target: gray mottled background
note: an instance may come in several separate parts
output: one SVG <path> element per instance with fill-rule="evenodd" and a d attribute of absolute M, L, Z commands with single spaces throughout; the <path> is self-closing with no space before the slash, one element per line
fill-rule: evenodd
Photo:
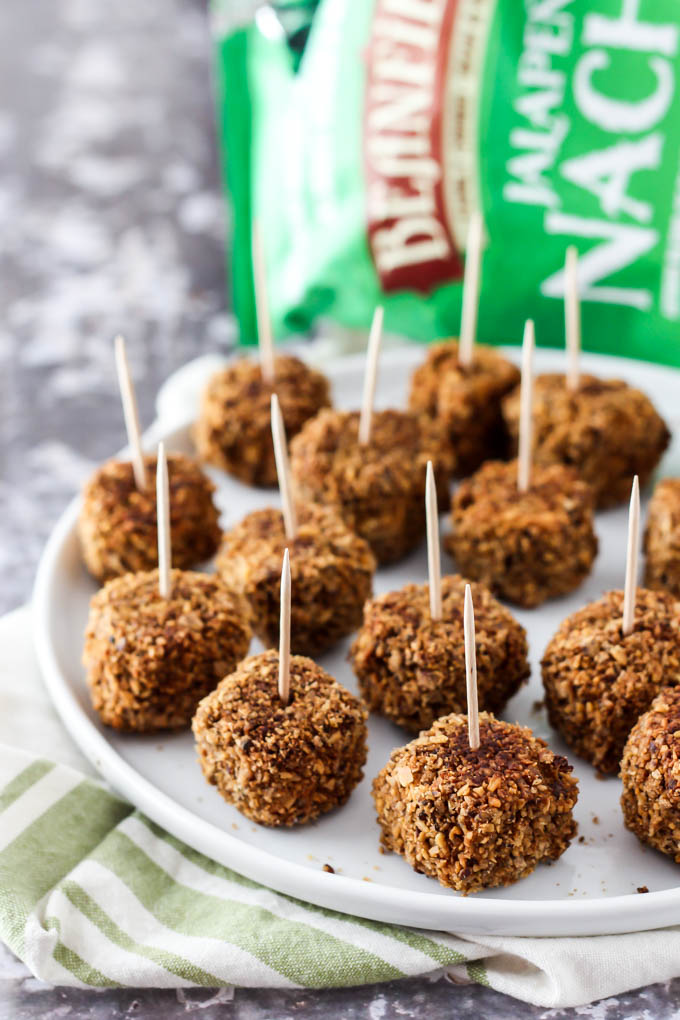
<path fill-rule="evenodd" d="M 0 266 L 0 411 L 2 426 L 0 517 L 5 529 L 0 555 L 3 584 L 0 608 L 8 609 L 27 598 L 38 553 L 58 511 L 93 465 L 124 442 L 122 420 L 112 367 L 112 336 L 120 330 L 126 334 L 144 422 L 150 421 L 156 387 L 172 370 L 192 356 L 230 342 L 234 324 L 225 307 L 222 208 L 217 185 L 217 166 L 209 72 L 207 21 L 204 3 L 148 0 L 141 3 L 107 0 L 7 0 L 0 7 Z"/>
<path fill-rule="evenodd" d="M 225 300 L 223 239 L 226 227 L 219 195 L 210 77 L 207 15 L 202 0 L 5 0 L 0 7 L 0 478 L 0 611 L 11 609 L 28 599 L 38 555 L 55 518 L 95 463 L 123 444 L 123 426 L 112 366 L 112 336 L 120 330 L 126 334 L 144 422 L 150 423 L 157 386 L 173 369 L 197 354 L 231 345 L 235 328 Z M 31 978 L 23 966 L 0 947 L 0 1020 L 132 1017 L 254 1020 L 295 1018 L 391 1020 L 400 1016 L 435 1020 L 462 1015 L 499 1018 L 668 1018 L 680 1016 L 680 982 L 657 986 L 576 1010 L 554 1011 L 532 1008 L 477 986 L 456 987 L 448 982 L 405 981 L 379 987 L 322 992 L 223 991 L 217 994 L 152 991 L 87 992 L 49 988 Z"/>

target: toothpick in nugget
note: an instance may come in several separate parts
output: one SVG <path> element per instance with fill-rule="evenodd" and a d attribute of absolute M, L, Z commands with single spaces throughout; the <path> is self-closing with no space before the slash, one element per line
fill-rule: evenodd
<path fill-rule="evenodd" d="M 131 451 L 131 457 L 135 481 L 138 490 L 143 491 L 147 488 L 147 477 L 141 441 L 141 436 L 136 397 L 131 377 L 125 349 L 125 342 L 122 336 L 118 335 L 115 339 L 115 357 L 118 380 L 128 441 Z"/>
<path fill-rule="evenodd" d="M 465 588 L 464 605 L 464 639 L 466 674 L 468 729 L 469 746 L 471 750 L 477 750 L 480 745 L 478 710 L 477 674 L 475 636 L 474 610 L 472 600 L 471 588 L 468 583 Z"/>
<path fill-rule="evenodd" d="M 518 451 L 518 488 L 520 492 L 525 492 L 529 488 L 530 482 L 533 438 L 532 434 L 533 428 L 533 358 L 535 342 L 533 320 L 527 320 L 525 325 L 522 349 L 522 365 L 519 428 Z"/>
<path fill-rule="evenodd" d="M 499 720 L 487 712 L 480 717 L 483 741 L 470 742 L 470 754 L 466 754 L 466 719 L 458 713 L 443 715 L 408 744 L 393 751 L 387 763 L 374 780 L 372 788 L 383 849 L 401 854 L 416 871 L 435 878 L 444 886 L 466 893 L 512 884 L 528 875 L 541 861 L 555 861 L 567 848 L 577 829 L 572 812 L 577 799 L 578 783 L 565 757 L 554 753 L 527 728 Z"/>
<path fill-rule="evenodd" d="M 289 552 L 287 548 L 284 552 L 281 578 L 280 599 L 279 667 L 278 678 L 278 689 L 280 698 L 284 705 L 288 704 L 290 692 L 290 643 L 291 611 L 291 580 L 289 556 Z"/>
<path fill-rule="evenodd" d="M 635 475 L 631 492 L 624 591 L 610 591 L 564 620 L 545 649 L 541 662 L 549 721 L 574 752 L 591 763 L 600 774 L 622 774 L 622 755 L 630 732 L 670 678 L 676 676 L 680 663 L 680 618 L 675 597 L 667 592 L 637 586 L 639 539 L 639 477 Z"/>
<path fill-rule="evenodd" d="M 157 497 L 158 562 L 159 578 L 159 591 L 162 598 L 169 598 L 171 593 L 171 542 L 168 469 L 164 443 L 160 442 L 158 447 L 156 487 Z"/>
<path fill-rule="evenodd" d="M 259 222 L 255 221 L 252 227 L 252 255 L 253 275 L 259 350 L 262 375 L 266 383 L 273 384 L 275 375 L 274 351 L 271 322 L 269 311 L 265 261 Z"/>
<path fill-rule="evenodd" d="M 289 632 L 284 616 L 290 585 L 288 556 L 286 552 L 281 584 L 281 646 L 244 658 L 198 706 L 192 723 L 199 759 L 205 778 L 224 798 L 251 820 L 268 826 L 299 826 L 344 803 L 361 779 L 367 753 L 366 706 L 310 658 L 298 655 L 291 656 L 284 638 Z"/>
<path fill-rule="evenodd" d="M 580 303 L 578 284 L 578 253 L 575 246 L 569 246 L 566 253 L 565 270 L 565 325 L 567 360 L 567 386 L 571 391 L 579 388 L 579 368 L 581 344 L 581 326 Z"/>
<path fill-rule="evenodd" d="M 360 445 L 367 445 L 370 441 L 374 399 L 377 376 L 378 361 L 381 345 L 384 311 L 382 306 L 377 306 L 373 316 L 368 342 L 363 394 L 358 436 Z"/>
<path fill-rule="evenodd" d="M 468 366 L 472 363 L 476 336 L 481 268 L 481 259 L 483 240 L 483 222 L 480 212 L 474 212 L 470 219 L 468 230 L 465 258 L 462 303 L 461 329 L 459 343 L 458 360 L 461 365 Z"/>
<path fill-rule="evenodd" d="M 282 504 L 282 509 L 286 538 L 291 541 L 296 537 L 298 528 L 297 516 L 294 501 L 284 423 L 277 394 L 272 392 L 271 399 L 271 425 L 276 465 Z"/>
<path fill-rule="evenodd" d="M 131 454 L 130 460 L 114 457 L 99 465 L 85 484 L 77 525 L 78 536 L 85 565 L 91 574 L 102 584 L 115 577 L 155 569 L 158 563 L 158 511 L 153 480 L 153 470 L 145 459 L 141 444 L 137 407 L 128 367 L 123 337 L 115 338 L 115 358 Z M 222 533 L 219 523 L 219 512 L 213 500 L 215 485 L 192 456 L 174 452 L 171 457 L 174 490 L 182 492 L 182 516 L 175 529 L 173 554 L 175 567 L 187 570 L 212 558 L 218 549 Z"/>
<path fill-rule="evenodd" d="M 464 636 L 462 614 L 450 611 L 454 606 L 463 607 L 467 581 L 460 574 L 441 577 L 442 614 L 440 623 L 435 624 L 431 604 L 432 584 L 407 584 L 401 590 L 370 598 L 364 606 L 363 623 L 350 648 L 349 659 L 359 684 L 359 690 L 370 711 L 381 714 L 414 734 L 427 729 L 440 717 L 466 711 L 467 693 L 465 658 L 460 653 Z M 478 710 L 499 713 L 529 675 L 526 635 L 518 621 L 481 585 L 476 591 L 475 642 L 495 648 L 493 656 L 479 656 L 477 679 Z"/>
<path fill-rule="evenodd" d="M 426 477 L 426 513 L 430 614 L 432 620 L 438 620 L 442 618 L 442 601 L 441 568 L 437 496 L 436 485 L 432 461 L 428 461 Z"/>
<path fill-rule="evenodd" d="M 635 610 L 638 573 L 640 508 L 639 483 L 637 474 L 633 480 L 629 510 L 627 548 L 623 611 L 622 628 L 624 636 L 630 634 L 633 628 Z"/>

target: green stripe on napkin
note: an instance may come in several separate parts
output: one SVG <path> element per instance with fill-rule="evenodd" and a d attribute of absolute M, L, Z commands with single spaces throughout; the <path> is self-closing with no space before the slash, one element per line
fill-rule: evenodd
<path fill-rule="evenodd" d="M 357 918 L 310 905 L 265 888 L 212 861 L 172 837 L 102 787 L 65 767 L 34 759 L 0 788 L 0 933 L 13 950 L 46 980 L 97 987 L 120 985 L 159 986 L 240 984 L 291 987 L 329 987 L 381 981 L 434 971 L 469 959 L 460 940 Z"/>
<path fill-rule="evenodd" d="M 239 986 L 275 988 L 348 986 L 418 975 L 440 975 L 445 968 L 459 981 L 474 981 L 541 1006 L 578 1005 L 680 974 L 680 927 L 651 932 L 580 938 L 525 938 L 491 935 L 468 937 L 384 924 L 317 907 L 256 884 L 184 845 L 100 785 L 69 768 L 38 759 L 0 744 L 0 935 L 41 981 L 81 987 L 141 987 Z"/>

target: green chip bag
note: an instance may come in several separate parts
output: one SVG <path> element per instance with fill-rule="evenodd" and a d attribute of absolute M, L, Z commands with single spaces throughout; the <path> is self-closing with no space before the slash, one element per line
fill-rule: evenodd
<path fill-rule="evenodd" d="M 533 317 L 539 344 L 561 346 L 564 341 L 564 258 L 570 243 L 578 248 L 584 348 L 680 365 L 680 7 L 677 0 L 395 0 L 290 0 L 261 8 L 251 23 L 216 33 L 219 121 L 233 221 L 233 293 L 244 343 L 256 338 L 250 251 L 252 220 L 259 220 L 266 250 L 270 306 L 277 336 L 309 329 L 319 315 L 348 327 L 367 328 L 376 303 L 385 305 L 385 328 L 422 341 L 459 332 L 463 257 L 470 210 L 481 209 L 486 232 L 478 329 L 482 342 L 518 342 L 526 317 Z M 216 25 L 225 27 L 230 0 L 215 0 Z"/>

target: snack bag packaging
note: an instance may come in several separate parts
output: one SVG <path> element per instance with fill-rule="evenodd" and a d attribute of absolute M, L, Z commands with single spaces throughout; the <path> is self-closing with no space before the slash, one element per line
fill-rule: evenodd
<path fill-rule="evenodd" d="M 347 327 L 367 328 L 377 302 L 385 306 L 385 329 L 424 341 L 459 333 L 465 239 L 471 209 L 481 209 L 486 233 L 478 330 L 480 341 L 518 343 L 526 317 L 534 317 L 539 344 L 559 346 L 564 342 L 564 258 L 570 243 L 578 248 L 584 348 L 680 365 L 680 3 L 676 0 L 397 0 L 290 0 L 258 9 L 250 22 L 234 29 L 229 0 L 214 0 L 219 123 L 233 223 L 233 294 L 244 343 L 256 339 L 250 251 L 252 222 L 258 219 L 264 240 L 270 305 L 277 336 L 309 329 L 319 315 Z"/>

